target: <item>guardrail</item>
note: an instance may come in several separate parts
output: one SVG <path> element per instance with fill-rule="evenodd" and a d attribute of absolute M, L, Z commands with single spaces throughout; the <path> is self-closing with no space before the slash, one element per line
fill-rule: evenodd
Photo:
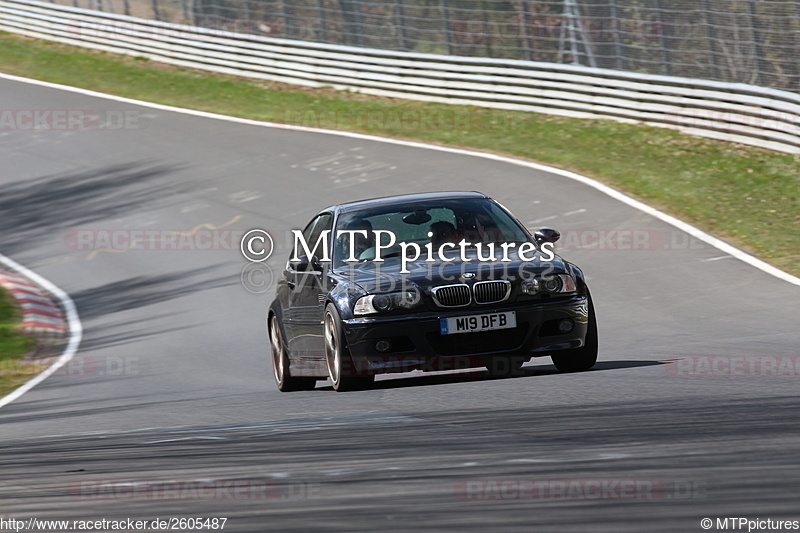
<path fill-rule="evenodd" d="M 800 153 L 800 95 L 762 87 L 541 62 L 421 54 L 271 38 L 168 23 L 27 0 L 0 0 L 0 30 L 96 49 L 144 57 L 172 64 L 249 77 L 310 86 L 329 86 L 377 95 L 428 101 L 537 112 L 580 118 L 605 118 L 677 129 L 692 134 L 752 145 L 789 153 Z"/>

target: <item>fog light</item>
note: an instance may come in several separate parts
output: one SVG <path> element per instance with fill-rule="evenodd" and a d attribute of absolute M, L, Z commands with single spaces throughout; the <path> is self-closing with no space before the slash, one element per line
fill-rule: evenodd
<path fill-rule="evenodd" d="M 569 333 L 573 330 L 574 326 L 574 322 L 570 319 L 564 319 L 558 322 L 558 327 L 559 331 L 563 334 Z"/>
<path fill-rule="evenodd" d="M 386 352 L 390 350 L 391 349 L 391 345 L 390 341 L 386 340 L 380 340 L 375 343 L 375 349 L 380 352 Z"/>

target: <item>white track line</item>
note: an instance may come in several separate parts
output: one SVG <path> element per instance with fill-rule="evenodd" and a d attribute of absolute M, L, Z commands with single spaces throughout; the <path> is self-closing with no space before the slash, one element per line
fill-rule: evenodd
<path fill-rule="evenodd" d="M 0 73 L 0 79 L 26 83 L 149 108 L 255 126 L 304 132 L 325 134 L 437 151 L 483 158 L 529 168 L 562 176 L 585 184 L 613 198 L 675 227 L 704 242 L 746 263 L 788 283 L 800 286 L 800 279 L 769 264 L 681 220 L 662 212 L 619 191 L 581 174 L 542 164 L 490 153 L 376 136 L 351 132 L 316 128 L 260 121 L 165 105 L 107 94 L 95 91 Z"/>
<path fill-rule="evenodd" d="M 67 293 L 46 279 L 0 253 L 0 263 L 34 281 L 58 299 L 65 310 L 67 323 L 69 331 L 69 339 L 67 345 L 59 358 L 49 367 L 0 400 L 0 408 L 14 401 L 50 376 L 72 359 L 77 351 L 82 337 L 82 327 L 74 303 Z"/>
<path fill-rule="evenodd" d="M 149 108 L 254 126 L 331 135 L 444 152 L 482 158 L 529 168 L 562 176 L 585 184 L 617 200 L 671 225 L 708 244 L 764 272 L 789 283 L 800 286 L 800 279 L 769 264 L 681 220 L 662 212 L 619 191 L 581 174 L 542 164 L 490 153 L 395 139 L 358 133 L 260 121 L 165 105 L 113 95 L 84 89 L 1 73 L 0 78 L 22 83 L 26 83 Z"/>
<path fill-rule="evenodd" d="M 771 265 L 689 224 L 630 197 L 612 188 L 581 174 L 534 162 L 483 152 L 388 138 L 357 133 L 259 121 L 170 106 L 112 95 L 95 91 L 0 73 L 0 79 L 40 86 L 154 109 L 255 126 L 332 135 L 482 158 L 525 167 L 562 176 L 585 184 L 617 200 L 671 225 L 708 244 L 766 273 L 789 283 L 800 286 L 800 279 Z M 46 379 L 74 357 L 82 337 L 82 327 L 73 301 L 65 292 L 44 278 L 0 254 L 0 262 L 24 274 L 45 288 L 60 300 L 66 312 L 70 335 L 68 344 L 61 356 L 47 369 L 8 395 L 0 399 L 0 408 L 12 402 Z"/>
<path fill-rule="evenodd" d="M 794 285 L 800 286 L 800 279 L 769 264 L 704 231 L 601 183 L 581 174 L 543 164 L 490 153 L 412 141 L 406 141 L 346 131 L 330 130 L 255 120 L 153 103 L 54 83 L 0 73 L 0 79 L 8 80 L 81 94 L 88 96 L 176 113 L 261 127 L 325 134 L 423 149 L 482 158 L 534 169 L 578 181 L 630 206 L 671 225 L 699 240 L 704 242 L 770 275 Z"/>
<path fill-rule="evenodd" d="M 766 273 L 789 283 L 800 286 L 800 279 L 773 266 L 683 221 L 654 208 L 584 175 L 538 163 L 489 153 L 388 138 L 357 133 L 259 121 L 164 105 L 122 97 L 94 91 L 47 82 L 0 73 L 0 79 L 41 86 L 149 108 L 254 126 L 338 136 L 482 158 L 529 168 L 565 177 L 585 184 L 623 203 L 660 220 Z M 64 292 L 30 271 L 25 271 L 60 298 L 68 312 L 68 319 L 72 335 L 70 343 L 62 357 L 50 368 L 7 397 L 0 400 L 0 407 L 15 399 L 50 375 L 71 358 L 81 337 L 80 324 L 72 302 Z M 0 256 L 0 261 L 7 260 Z"/>

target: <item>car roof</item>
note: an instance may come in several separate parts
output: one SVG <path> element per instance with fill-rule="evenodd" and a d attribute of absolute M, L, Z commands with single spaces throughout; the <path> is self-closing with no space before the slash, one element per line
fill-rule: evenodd
<path fill-rule="evenodd" d="M 441 192 L 419 193 L 382 197 L 355 201 L 329 207 L 322 211 L 336 211 L 340 213 L 360 210 L 366 208 L 378 207 L 391 205 L 435 200 L 478 198 L 489 199 L 490 197 L 482 193 L 475 191 L 452 191 L 450 192 Z"/>

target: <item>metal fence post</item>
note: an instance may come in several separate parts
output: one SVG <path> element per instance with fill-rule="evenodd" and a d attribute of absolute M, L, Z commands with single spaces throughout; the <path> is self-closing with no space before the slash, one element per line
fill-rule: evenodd
<path fill-rule="evenodd" d="M 447 47 L 447 53 L 450 55 L 454 55 L 453 51 L 453 47 L 451 31 L 451 27 L 449 17 L 449 11 L 446 4 L 447 0 L 440 0 L 440 5 L 442 17 L 442 30 L 444 35 L 444 39 Z"/>
<path fill-rule="evenodd" d="M 533 53 L 534 45 L 530 33 L 533 23 L 530 16 L 530 9 L 529 0 L 522 0 L 519 2 L 520 16 L 520 23 L 521 35 L 523 46 L 523 59 L 529 60 L 533 60 Z"/>
<path fill-rule="evenodd" d="M 400 41 L 400 49 L 404 51 L 409 51 L 411 48 L 408 39 L 405 14 L 403 6 L 403 0 L 395 0 L 394 4 L 398 23 L 397 24 Z"/>
<path fill-rule="evenodd" d="M 240 10 L 236 8 L 236 18 L 235 31 L 237 32 L 252 33 L 253 23 L 255 19 L 254 14 L 255 11 L 252 0 L 244 0 L 244 7 L 245 17 L 243 21 L 241 19 Z M 186 0 L 181 0 L 182 4 L 186 2 Z"/>
<path fill-rule="evenodd" d="M 795 14 L 795 29 L 794 33 L 795 37 L 795 48 L 798 52 L 794 54 L 793 71 L 796 76 L 800 74 L 800 1 L 795 0 L 793 1 Z M 790 89 L 796 92 L 800 92 L 800 85 L 798 85 Z M 800 80 L 796 81 L 796 83 L 800 84 Z"/>
<path fill-rule="evenodd" d="M 716 33 L 713 25 L 714 21 L 711 9 L 710 0 L 703 0 L 703 7 L 704 21 L 707 29 L 706 33 L 709 47 L 710 63 L 712 70 L 712 76 L 719 80 L 722 80 L 722 78 L 717 60 L 716 39 Z"/>
<path fill-rule="evenodd" d="M 764 75 L 769 70 L 761 43 L 760 24 L 755 8 L 755 0 L 750 0 L 748 3 L 748 7 L 751 23 L 751 27 L 754 43 L 754 49 L 757 63 L 756 84 L 761 85 L 763 82 Z"/>
<path fill-rule="evenodd" d="M 322 42 L 328 42 L 327 23 L 327 16 L 325 7 L 324 0 L 317 0 L 318 11 L 319 15 L 319 37 Z"/>
<path fill-rule="evenodd" d="M 493 33 L 493 29 L 487 7 L 487 2 L 484 0 L 481 3 L 481 9 L 482 15 L 484 19 L 486 31 L 484 32 L 486 43 L 486 47 L 487 57 L 493 57 L 493 49 L 492 45 Z"/>
<path fill-rule="evenodd" d="M 623 70 L 623 69 L 627 68 L 625 60 L 622 53 L 621 40 L 620 20 L 618 14 L 617 0 L 610 0 L 610 17 L 613 26 L 612 30 L 614 45 L 614 51 L 616 58 L 617 69 Z"/>
<path fill-rule="evenodd" d="M 294 39 L 296 36 L 294 20 L 294 8 L 292 2 L 294 0 L 281 0 L 281 11 L 283 27 L 282 30 L 282 35 L 287 38 Z"/>
<path fill-rule="evenodd" d="M 562 63 L 566 50 L 567 41 L 569 41 L 569 52 L 571 56 L 572 64 L 578 65 L 582 64 L 580 60 L 579 43 L 583 45 L 584 53 L 590 66 L 597 67 L 591 44 L 588 39 L 583 25 L 580 7 L 576 0 L 564 0 L 561 29 L 559 40 L 558 58 L 557 62 Z"/>
<path fill-rule="evenodd" d="M 353 18 L 356 35 L 356 42 L 357 46 L 366 46 L 365 36 L 363 16 L 363 12 L 361 8 L 361 0 L 354 0 L 352 4 L 353 8 Z"/>
<path fill-rule="evenodd" d="M 364 46 L 363 31 L 359 0 L 339 0 L 339 4 L 342 12 L 342 16 L 345 22 L 345 26 L 347 29 L 347 36 L 348 44 L 356 46 Z"/>
<path fill-rule="evenodd" d="M 151 0 L 151 5 L 153 13 L 154 19 L 158 21 L 162 20 L 161 19 L 161 16 L 159 11 L 158 0 Z"/>
<path fill-rule="evenodd" d="M 656 8 L 659 14 L 659 24 L 660 30 L 659 34 L 660 38 L 661 54 L 665 75 L 672 75 L 672 64 L 671 66 L 672 59 L 671 52 L 667 45 L 666 28 L 667 26 L 664 22 L 664 12 L 662 0 L 656 0 Z"/>

